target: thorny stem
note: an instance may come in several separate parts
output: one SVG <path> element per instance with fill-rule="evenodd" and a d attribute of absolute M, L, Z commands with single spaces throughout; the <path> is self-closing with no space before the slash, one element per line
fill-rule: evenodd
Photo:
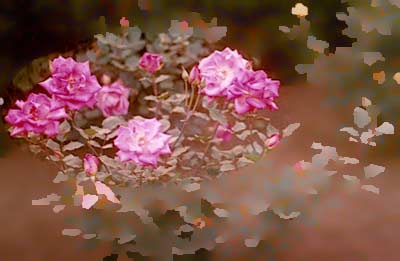
<path fill-rule="evenodd" d="M 24 137 L 24 138 L 28 143 L 32 145 L 36 145 L 40 147 L 46 152 L 48 158 L 53 152 L 53 154 L 56 152 L 46 146 L 47 142 L 42 143 L 44 142 L 35 143 L 30 140 L 30 139 L 25 136 Z M 61 162 L 61 168 L 63 172 L 65 168 L 64 162 L 63 161 L 59 161 Z M 59 166 L 56 162 L 52 161 L 49 157 L 49 159 L 52 163 L 53 164 L 58 168 Z"/>
<path fill-rule="evenodd" d="M 156 80 L 156 79 L 153 75 L 152 80 L 153 93 L 156 98 L 156 106 L 155 115 L 158 119 L 159 116 L 160 108 L 160 103 L 158 99 L 158 90 Z"/>
<path fill-rule="evenodd" d="M 207 145 L 204 150 L 202 159 L 200 159 L 204 162 L 206 154 L 207 154 L 211 146 L 211 141 L 212 140 L 208 141 Z M 214 131 L 212 137 L 213 138 L 215 137 L 219 123 L 220 122 L 216 122 L 214 126 Z M 223 108 L 222 111 L 226 110 L 228 108 L 229 104 L 230 103 L 226 103 Z"/>
<path fill-rule="evenodd" d="M 196 110 L 198 106 L 201 95 L 200 94 L 200 89 L 198 89 L 198 93 L 193 107 L 194 108 L 190 109 L 193 102 L 194 90 L 196 86 L 192 86 L 192 96 L 190 100 L 189 107 L 187 107 L 189 111 L 186 117 L 183 122 L 182 128 L 178 137 L 176 141 L 174 142 L 173 147 L 175 147 L 179 141 L 182 136 L 187 125 L 187 123 Z M 186 81 L 185 82 L 186 84 Z"/>
<path fill-rule="evenodd" d="M 184 80 L 185 92 L 185 106 L 188 106 L 188 99 L 189 101 L 187 94 L 188 96 L 188 84 L 186 80 Z"/>

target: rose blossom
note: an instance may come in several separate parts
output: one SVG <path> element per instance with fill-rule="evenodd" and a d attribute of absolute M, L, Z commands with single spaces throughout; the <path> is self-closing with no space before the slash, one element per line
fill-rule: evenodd
<path fill-rule="evenodd" d="M 60 121 L 68 117 L 62 104 L 53 98 L 50 98 L 44 94 L 37 94 L 31 93 L 25 102 L 18 100 L 16 103 L 18 109 L 10 109 L 5 119 L 6 121 L 14 127 L 11 133 L 11 136 L 15 136 L 20 134 L 24 134 L 28 132 L 32 132 L 38 134 L 44 134 L 48 136 L 53 137 L 58 134 Z"/>
<path fill-rule="evenodd" d="M 86 154 L 84 157 L 84 169 L 86 174 L 90 176 L 92 176 L 96 174 L 98 170 L 99 160 L 97 157 L 91 154 Z"/>
<path fill-rule="evenodd" d="M 268 138 L 265 143 L 265 144 L 268 149 L 272 149 L 279 144 L 279 143 L 281 139 L 281 135 L 279 133 L 275 133 L 273 134 L 269 137 Z"/>
<path fill-rule="evenodd" d="M 222 51 L 215 51 L 207 57 L 201 60 L 198 67 L 200 71 L 200 75 L 203 80 L 205 80 L 205 86 L 203 92 L 208 96 L 214 97 L 218 97 L 225 96 L 227 90 L 232 84 L 238 73 L 242 70 L 249 69 L 250 63 L 246 60 L 235 50 L 234 51 L 229 48 L 226 48 Z"/>
<path fill-rule="evenodd" d="M 126 17 L 122 17 L 120 20 L 120 23 L 121 27 L 129 27 L 129 21 Z"/>
<path fill-rule="evenodd" d="M 163 57 L 162 56 L 158 54 L 150 53 L 147 52 L 140 58 L 139 63 L 139 67 L 140 67 L 144 70 L 152 74 L 161 69 L 162 65 L 162 61 Z"/>
<path fill-rule="evenodd" d="M 123 86 L 121 82 L 117 81 L 110 85 L 103 86 L 97 94 L 97 106 L 102 112 L 105 117 L 116 115 L 122 115 L 127 114 L 129 106 L 129 100 L 128 102 L 129 94 L 129 89 Z"/>
<path fill-rule="evenodd" d="M 274 98 L 278 97 L 279 81 L 273 80 L 267 77 L 266 73 L 261 70 L 256 71 L 248 70 L 242 70 L 238 73 L 238 77 L 234 81 L 232 85 L 228 90 L 228 99 L 234 100 L 235 110 L 238 114 L 243 114 L 251 110 L 262 109 L 268 108 L 272 110 L 277 110 L 278 108 L 274 102 Z"/>
<path fill-rule="evenodd" d="M 156 166 L 158 158 L 162 155 L 171 153 L 168 143 L 172 135 L 168 135 L 161 132 L 161 123 L 156 118 L 146 119 L 138 116 L 128 122 L 128 126 L 120 126 L 118 130 L 117 137 L 114 142 L 115 146 L 119 148 L 117 155 L 121 161 L 125 162 L 131 160 L 140 165 L 147 165 Z"/>
<path fill-rule="evenodd" d="M 96 101 L 95 94 L 100 90 L 100 86 L 95 76 L 92 77 L 89 66 L 89 62 L 80 63 L 70 58 L 64 58 L 60 56 L 51 62 L 50 68 L 51 72 L 51 77 L 39 84 L 43 87 L 53 96 L 58 100 L 64 103 L 70 110 L 78 110 L 86 106 L 93 108 Z"/>
<path fill-rule="evenodd" d="M 215 137 L 218 138 L 222 139 L 224 142 L 228 142 L 232 137 L 232 132 L 230 126 L 226 126 L 218 125 L 217 129 L 216 130 Z"/>

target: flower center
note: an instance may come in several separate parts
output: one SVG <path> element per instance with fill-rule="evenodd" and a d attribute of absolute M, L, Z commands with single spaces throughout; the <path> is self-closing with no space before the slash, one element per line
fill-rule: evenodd
<path fill-rule="evenodd" d="M 32 117 L 36 120 L 37 120 L 39 119 L 38 114 L 37 108 L 35 107 L 31 107 L 29 111 L 29 114 L 33 116 Z"/>
<path fill-rule="evenodd" d="M 137 138 L 138 142 L 139 145 L 143 146 L 146 142 L 145 136 L 143 134 L 139 134 Z"/>

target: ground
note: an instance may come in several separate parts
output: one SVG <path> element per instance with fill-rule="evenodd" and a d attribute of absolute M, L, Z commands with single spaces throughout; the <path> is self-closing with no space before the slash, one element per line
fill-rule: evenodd
<path fill-rule="evenodd" d="M 318 204 L 312 208 L 311 214 L 317 222 L 311 225 L 301 219 L 287 222 L 287 232 L 281 240 L 287 247 L 277 248 L 275 260 L 372 260 L 380 260 L 391 261 L 400 260 L 400 254 L 395 250 L 399 241 L 400 223 L 400 209 L 398 205 L 400 194 L 399 186 L 400 178 L 397 172 L 400 162 L 398 158 L 376 157 L 373 160 L 387 167 L 386 173 L 376 178 L 374 183 L 380 187 L 382 193 L 378 196 L 367 192 L 350 193 L 344 186 L 336 185 L 322 195 Z M 31 201 L 56 191 L 56 185 L 51 182 L 56 170 L 43 161 L 39 160 L 20 147 L 14 146 L 0 161 L 0 167 L 2 176 L 0 206 L 2 210 L 0 221 L 4 228 L 0 236 L 0 259 L 5 261 L 58 260 L 99 260 L 110 252 L 106 246 L 102 246 L 93 251 L 82 251 L 78 240 L 62 236 L 61 231 L 64 226 L 64 213 L 54 214 L 48 206 L 31 206 Z M 337 131 L 343 122 L 352 124 L 351 109 L 340 110 L 321 106 L 322 98 L 326 95 L 323 88 L 307 86 L 282 86 L 279 100 L 280 110 L 273 117 L 281 127 L 294 122 L 302 122 L 302 127 L 288 142 L 284 143 L 270 155 L 276 160 L 290 164 L 302 159 L 308 160 L 312 152 L 310 146 L 313 141 L 342 148 L 340 152 L 353 153 L 358 147 L 346 146 L 345 136 L 338 136 Z M 248 260 L 243 256 L 236 260 Z"/>

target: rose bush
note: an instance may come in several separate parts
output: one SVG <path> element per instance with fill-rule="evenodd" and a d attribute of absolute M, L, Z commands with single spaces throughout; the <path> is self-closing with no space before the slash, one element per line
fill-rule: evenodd
<path fill-rule="evenodd" d="M 313 156 L 311 162 L 300 161 L 291 168 L 281 168 L 282 172 L 274 176 L 269 165 L 266 173 L 234 172 L 254 163 L 263 164 L 268 158 L 267 153 L 274 149 L 299 127 L 299 123 L 290 124 L 282 130 L 275 128 L 261 110 L 272 115 L 277 110 L 280 82 L 269 78 L 266 72 L 252 68 L 252 63 L 237 51 L 229 48 L 211 51 L 210 39 L 198 38 L 187 22 L 172 21 L 168 34 L 160 34 L 153 41 L 143 37 L 139 27 L 129 27 L 129 21 L 121 19 L 122 32 L 119 36 L 109 33 L 97 36 L 97 48 L 80 55 L 76 59 L 59 56 L 50 62 L 51 76 L 40 84 L 49 94 L 30 94 L 26 101 L 16 101 L 17 109 L 11 109 L 6 117 L 12 136 L 25 138 L 32 152 L 42 154 L 60 169 L 53 182 L 65 182 L 68 187 L 61 196 L 53 194 L 32 203 L 36 205 L 54 205 L 54 211 L 60 211 L 70 204 L 85 210 L 76 225 L 79 229 L 65 229 L 62 234 L 73 236 L 79 235 L 88 240 L 114 240 L 114 252 L 136 252 L 160 258 L 172 258 L 172 255 L 192 254 L 200 248 L 212 249 L 216 244 L 232 240 L 243 240 L 246 247 L 255 247 L 271 228 L 266 221 L 266 211 L 271 210 L 282 219 L 291 219 L 300 215 L 299 209 L 308 194 L 315 194 L 326 185 L 327 179 L 337 172 L 328 168 L 329 161 L 359 162 L 355 159 L 339 156 L 335 148 L 316 143 L 311 148 L 322 151 Z M 384 134 L 393 134 L 394 128 L 389 122 L 377 128 L 370 127 L 373 116 L 372 104 L 363 109 L 357 108 L 354 112 L 356 126 L 369 129 L 360 136 L 356 129 L 348 127 L 342 130 L 360 138 L 361 143 L 371 143 L 374 137 Z M 385 171 L 380 166 L 374 165 L 368 168 L 368 177 L 375 176 Z M 218 32 L 220 26 L 198 30 L 197 35 L 209 35 L 209 31 Z M 377 187 L 363 184 L 362 189 L 376 193 Z M 362 182 L 357 178 L 348 176 L 344 179 Z"/>

